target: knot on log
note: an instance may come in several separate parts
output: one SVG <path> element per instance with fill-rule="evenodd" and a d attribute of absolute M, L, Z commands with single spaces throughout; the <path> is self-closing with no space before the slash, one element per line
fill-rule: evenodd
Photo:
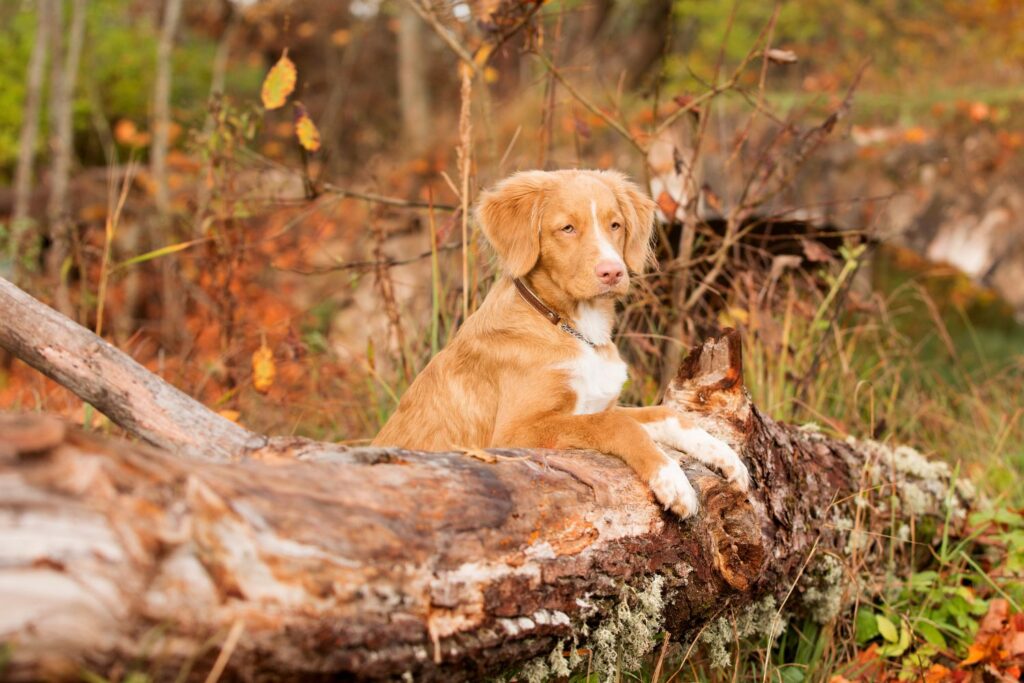
<path fill-rule="evenodd" d="M 746 591 L 761 575 L 767 556 L 766 546 L 757 513 L 745 494 L 739 491 L 733 486 L 712 475 L 692 478 L 702 493 L 702 523 L 705 529 L 707 546 L 713 558 L 715 568 L 730 587 L 738 591 Z"/>
<path fill-rule="evenodd" d="M 702 343 L 694 346 L 681 364 L 678 372 L 667 388 L 664 403 L 689 416 L 704 428 L 735 443 L 745 444 L 754 428 L 752 402 L 743 382 L 742 341 L 738 331 L 727 327 L 720 338 L 709 338 Z"/>

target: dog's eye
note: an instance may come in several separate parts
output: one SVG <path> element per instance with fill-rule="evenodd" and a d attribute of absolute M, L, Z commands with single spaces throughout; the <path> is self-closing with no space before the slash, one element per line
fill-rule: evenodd
<path fill-rule="evenodd" d="M 575 230 L 574 226 L 570 224 L 565 226 L 561 228 L 562 233 L 570 234 L 575 232 Z"/>
<path fill-rule="evenodd" d="M 614 231 L 620 229 L 622 225 L 618 222 L 613 222 L 611 225 L 611 229 Z"/>

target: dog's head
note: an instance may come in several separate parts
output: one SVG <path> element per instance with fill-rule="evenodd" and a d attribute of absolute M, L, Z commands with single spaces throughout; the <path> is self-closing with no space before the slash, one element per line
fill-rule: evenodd
<path fill-rule="evenodd" d="M 485 235 L 495 250 L 503 268 L 513 277 L 522 277 L 541 270 L 574 300 L 582 301 L 604 296 L 624 295 L 629 288 L 629 271 L 641 273 L 652 259 L 651 240 L 655 203 L 621 173 L 610 171 L 563 171 L 528 171 L 515 174 L 482 194 L 477 209 L 477 219 Z"/>

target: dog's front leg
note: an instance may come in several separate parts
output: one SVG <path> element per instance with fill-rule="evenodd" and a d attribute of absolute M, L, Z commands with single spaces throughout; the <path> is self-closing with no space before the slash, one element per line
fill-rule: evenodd
<path fill-rule="evenodd" d="M 691 423 L 672 409 L 655 405 L 654 407 L 616 407 L 612 411 L 627 415 L 639 422 L 654 441 L 690 455 L 707 466 L 716 468 L 731 482 L 745 492 L 749 489 L 750 483 L 748 470 L 736 452 L 726 443 Z"/>
<path fill-rule="evenodd" d="M 625 462 L 649 485 L 658 501 L 681 518 L 690 517 L 698 511 L 698 499 L 696 493 L 678 463 L 663 452 L 639 422 L 620 412 L 607 411 L 592 414 L 578 415 L 553 415 L 521 423 L 499 435 L 492 445 L 565 449 L 592 449 L 618 457 Z"/>

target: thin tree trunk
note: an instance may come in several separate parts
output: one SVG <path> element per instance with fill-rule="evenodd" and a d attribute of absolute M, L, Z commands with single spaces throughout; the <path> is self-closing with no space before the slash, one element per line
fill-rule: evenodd
<path fill-rule="evenodd" d="M 53 158 L 47 214 L 51 243 L 47 260 L 49 277 L 55 285 L 55 299 L 58 310 L 71 317 L 73 312 L 66 272 L 66 262 L 70 258 L 73 224 L 69 193 L 70 175 L 74 149 L 73 130 L 73 99 L 79 68 L 85 30 L 86 0 L 73 0 L 67 49 L 63 56 L 61 32 L 63 21 L 58 20 L 53 43 L 51 96 L 52 118 L 51 145 Z M 63 13 L 58 9 L 56 14 L 59 18 Z M 60 7 L 61 1 L 57 0 L 56 6 Z"/>
<path fill-rule="evenodd" d="M 150 155 L 150 171 L 153 179 L 158 229 L 154 232 L 167 242 L 172 238 L 171 205 L 168 179 L 167 160 L 169 145 L 169 132 L 171 120 L 170 105 L 173 46 L 181 16 L 182 0 L 165 0 L 161 29 L 157 49 L 152 121 L 153 139 Z M 172 259 L 163 259 L 160 263 L 162 279 L 162 338 L 164 345 L 170 348 L 176 348 L 180 340 L 185 316 L 184 303 L 181 297 L 182 289 L 178 282 L 177 262 Z"/>
<path fill-rule="evenodd" d="M 427 76 L 429 62 L 425 48 L 425 28 L 424 23 L 408 3 L 398 3 L 398 68 L 399 96 L 403 127 L 403 134 L 414 151 L 420 152 L 427 146 L 431 132 L 430 103 Z"/>
<path fill-rule="evenodd" d="M 592 452 L 498 449 L 449 454 L 346 447 L 285 438 L 259 443 L 194 428 L 211 417 L 97 339 L 0 280 L 0 345 L 84 395 L 139 435 L 188 431 L 192 438 L 168 442 L 185 452 L 246 455 L 239 463 L 207 462 L 82 433 L 41 415 L 0 417 L 0 641 L 16 642 L 6 674 L 14 680 L 35 680 L 45 673 L 91 671 L 109 678 L 131 666 L 157 680 L 204 676 L 219 658 L 230 678 L 473 681 L 517 667 L 531 681 L 563 675 L 579 662 L 605 675 L 635 666 L 663 629 L 682 642 L 704 631 L 730 633 L 737 622 L 771 632 L 781 616 L 799 615 L 825 624 L 837 616 L 852 585 L 842 567 L 885 558 L 910 571 L 916 551 L 958 533 L 967 507 L 945 466 L 874 442 L 833 441 L 815 431 L 776 423 L 756 410 L 743 387 L 739 337 L 733 333 L 693 349 L 667 392 L 665 403 L 728 442 L 746 458 L 755 485 L 747 496 L 696 463 L 684 466 L 701 499 L 701 513 L 685 523 L 659 509 L 648 489 L 620 460 Z M 906 523 L 907 539 L 892 527 L 894 519 Z"/>
<path fill-rule="evenodd" d="M 153 139 L 150 154 L 150 168 L 154 184 L 154 195 L 157 211 L 164 215 L 170 212 L 170 203 L 167 172 L 167 158 L 169 142 L 170 112 L 170 101 L 172 74 L 172 56 L 175 36 L 180 19 L 182 0 L 165 0 L 160 36 L 157 47 L 152 122 Z"/>
<path fill-rule="evenodd" d="M 14 203 L 11 220 L 11 257 L 17 260 L 14 265 L 16 273 L 23 271 L 26 245 L 26 234 L 35 227 L 29 214 L 34 180 L 34 164 L 39 133 L 47 50 L 54 27 L 54 0 L 36 0 L 37 28 L 26 76 L 26 95 L 19 141 L 14 187 Z"/>

